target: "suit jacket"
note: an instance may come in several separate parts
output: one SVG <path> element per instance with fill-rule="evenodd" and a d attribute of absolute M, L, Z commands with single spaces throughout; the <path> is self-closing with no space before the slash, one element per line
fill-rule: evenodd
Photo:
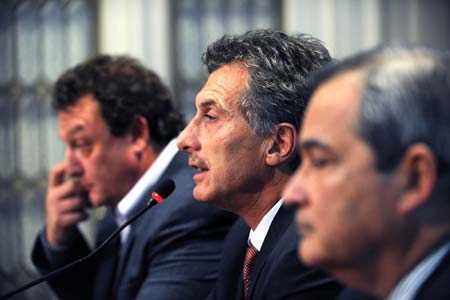
<path fill-rule="evenodd" d="M 297 299 L 310 300 L 334 299 L 342 287 L 337 282 L 316 269 L 307 268 L 297 259 L 297 246 L 298 238 L 293 221 L 293 209 L 281 207 L 274 219 L 255 262 L 247 300 L 258 300 Z M 217 283 L 213 291 L 209 296 L 208 300 L 243 300 L 243 286 L 242 271 L 250 228 L 246 224 L 243 220 L 239 219 L 230 230 L 224 245 L 224 253 Z"/>
<path fill-rule="evenodd" d="M 418 300 L 428 299 L 439 300 L 450 300 L 450 286 L 449 288 L 450 280 L 450 251 L 448 251 L 445 257 L 434 271 L 430 276 L 424 283 L 420 288 L 415 298 L 413 299 Z"/>
<path fill-rule="evenodd" d="M 337 298 L 337 300 L 382 300 L 382 299 L 370 294 L 366 293 L 362 291 L 351 288 L 345 288 Z"/>
<path fill-rule="evenodd" d="M 449 251 L 439 265 L 425 281 L 419 289 L 413 300 L 424 300 L 428 299 L 437 300 L 450 300 L 450 290 L 449 286 L 450 282 L 450 251 Z M 353 289 L 347 289 L 337 298 L 340 300 L 371 300 L 380 299 L 382 298 L 377 298 Z"/>
<path fill-rule="evenodd" d="M 235 219 L 233 215 L 213 208 L 206 204 L 195 201 L 192 196 L 193 183 L 192 178 L 194 170 L 188 166 L 186 154 L 179 152 L 169 164 L 160 181 L 170 177 L 175 181 L 176 189 L 164 202 L 152 208 L 133 224 L 126 243 L 119 248 L 119 238 L 115 239 L 100 253 L 92 259 L 48 282 L 60 299 L 93 299 L 97 300 L 108 299 L 148 299 L 165 300 L 206 298 L 217 275 L 223 241 L 230 226 Z M 60 265 L 56 266 L 46 257 L 40 237 L 36 241 L 32 255 L 32 259 L 37 268 L 44 274 L 88 254 L 90 250 L 81 234 L 77 232 L 73 242 L 67 249 L 53 253 Z M 115 223 L 108 212 L 96 231 L 99 243 L 111 233 Z M 148 192 L 144 198 L 143 204 L 149 199 L 153 187 L 148 187 Z"/>

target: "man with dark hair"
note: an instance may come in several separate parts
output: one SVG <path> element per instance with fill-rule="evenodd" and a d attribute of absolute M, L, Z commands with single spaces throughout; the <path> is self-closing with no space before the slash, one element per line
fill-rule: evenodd
<path fill-rule="evenodd" d="M 318 40 L 306 35 L 288 36 L 280 32 L 265 30 L 258 30 L 235 36 L 224 36 L 208 47 L 202 58 L 210 73 L 208 80 L 196 98 L 197 113 L 178 138 L 178 147 L 189 154 L 189 164 L 198 171 L 193 177 L 196 184 L 193 192 L 196 199 L 238 214 L 240 218 L 231 229 L 224 246 L 225 250 L 222 260 L 220 272 L 216 286 L 209 298 L 226 300 L 239 299 L 333 299 L 340 288 L 338 284 L 317 270 L 304 267 L 296 258 L 296 235 L 292 217 L 294 211 L 282 207 L 281 190 L 299 161 L 295 148 L 301 115 L 311 92 L 306 82 L 309 73 L 330 61 L 329 53 Z"/>
<path fill-rule="evenodd" d="M 145 68 L 137 61 L 129 57 L 100 55 L 66 71 L 58 80 L 55 87 L 53 107 L 57 110 L 61 138 L 66 145 L 65 159 L 61 164 L 54 167 L 50 174 L 46 200 L 47 216 L 46 227 L 37 239 L 32 257 L 33 261 L 40 271 L 47 273 L 90 253 L 90 249 L 76 225 L 87 218 L 86 206 L 107 206 L 108 210 L 97 229 L 97 244 L 101 243 L 114 229 L 135 215 L 150 198 L 154 187 L 165 178 L 172 178 L 176 184 L 175 192 L 165 201 L 147 212 L 127 229 L 102 252 L 90 260 L 50 281 L 50 285 L 60 299 L 196 299 L 207 296 L 216 277 L 223 240 L 234 217 L 195 201 L 191 196 L 194 183 L 190 178 L 193 172 L 187 166 L 187 156 L 176 149 L 175 139 L 183 125 L 181 115 L 174 109 L 170 93 L 155 73 Z"/>
<path fill-rule="evenodd" d="M 300 141 L 302 165 L 286 188 L 284 195 L 286 203 L 299 206 L 296 219 L 302 237 L 298 247 L 299 256 L 306 264 L 322 267 L 344 283 L 380 298 L 393 300 L 432 299 L 450 299 L 450 200 L 449 182 L 450 178 L 450 57 L 446 55 L 423 49 L 388 48 L 375 50 L 345 60 L 318 74 L 315 83 L 317 87 L 305 116 Z M 356 299 L 355 293 L 347 292 L 341 299 Z"/>

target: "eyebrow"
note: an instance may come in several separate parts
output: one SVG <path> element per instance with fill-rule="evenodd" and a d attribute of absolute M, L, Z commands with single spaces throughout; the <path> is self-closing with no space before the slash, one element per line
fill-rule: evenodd
<path fill-rule="evenodd" d="M 317 139 L 311 138 L 301 141 L 300 141 L 299 145 L 301 150 L 307 151 L 312 149 L 316 148 L 329 152 L 333 152 L 333 151 L 332 147 L 328 145 Z"/>
<path fill-rule="evenodd" d="M 78 125 L 68 131 L 67 134 L 67 136 L 71 136 L 75 134 L 84 130 L 85 130 L 85 127 L 81 125 Z"/>
<path fill-rule="evenodd" d="M 224 107 L 221 103 L 216 100 L 212 99 L 207 99 L 199 103 L 199 107 L 203 109 L 207 109 L 213 107 L 215 107 L 220 111 L 224 112 L 225 114 L 229 114 L 231 113 L 230 109 Z"/>
<path fill-rule="evenodd" d="M 203 101 L 198 105 L 203 108 L 204 108 L 212 106 L 219 106 L 217 102 L 217 101 L 210 99 Z"/>

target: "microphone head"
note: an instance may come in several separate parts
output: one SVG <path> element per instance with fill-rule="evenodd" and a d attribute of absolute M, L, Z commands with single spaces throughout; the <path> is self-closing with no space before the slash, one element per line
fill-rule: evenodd
<path fill-rule="evenodd" d="M 168 197 L 174 190 L 175 188 L 175 184 L 173 180 L 171 179 L 166 179 L 159 184 L 155 190 L 155 191 L 160 197 L 164 199 Z"/>

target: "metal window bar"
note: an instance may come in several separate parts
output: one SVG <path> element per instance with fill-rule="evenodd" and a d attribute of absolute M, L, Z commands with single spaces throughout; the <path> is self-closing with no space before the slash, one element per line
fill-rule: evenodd
<path fill-rule="evenodd" d="M 63 159 L 63 147 L 58 138 L 56 119 L 50 107 L 51 89 L 54 81 L 64 69 L 77 63 L 93 54 L 95 50 L 95 2 L 86 0 L 2 0 L 0 4 L 0 61 L 2 68 L 0 75 L 0 234 L 2 241 L 0 245 L 0 294 L 6 292 L 38 276 L 30 260 L 31 248 L 38 230 L 42 228 L 45 221 L 45 198 L 47 177 L 51 166 Z M 53 299 L 46 285 L 40 285 L 14 298 L 15 299 Z"/>

